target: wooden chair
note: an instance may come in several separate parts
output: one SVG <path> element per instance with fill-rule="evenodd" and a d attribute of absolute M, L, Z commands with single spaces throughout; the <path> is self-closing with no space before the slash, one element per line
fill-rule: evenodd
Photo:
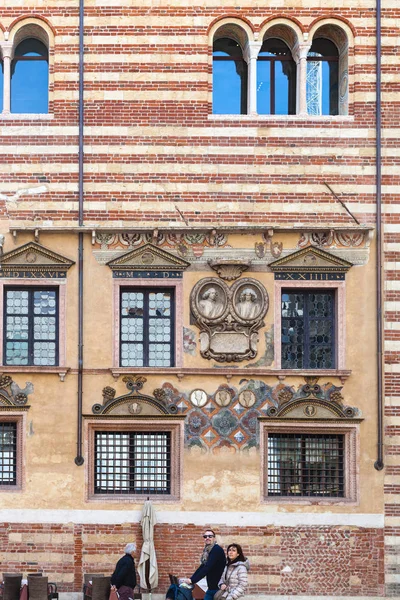
<path fill-rule="evenodd" d="M 92 580 L 92 594 L 91 596 L 92 600 L 107 600 L 109 599 L 111 583 L 111 576 L 104 576 L 102 577 L 94 577 Z"/>
<path fill-rule="evenodd" d="M 84 575 L 83 590 L 83 600 L 89 600 L 91 597 L 91 592 L 92 592 L 91 587 L 91 585 L 89 590 L 89 582 L 98 577 L 104 577 L 104 574 L 95 574 L 85 573 Z"/>
<path fill-rule="evenodd" d="M 21 587 L 22 574 L 3 573 L 3 600 L 19 600 L 20 591 Z"/>
<path fill-rule="evenodd" d="M 48 577 L 41 576 L 35 575 L 28 575 L 28 582 L 29 600 L 48 600 Z"/>

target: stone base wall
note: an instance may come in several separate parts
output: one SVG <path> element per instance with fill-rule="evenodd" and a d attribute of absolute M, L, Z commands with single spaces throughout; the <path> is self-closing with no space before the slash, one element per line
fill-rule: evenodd
<path fill-rule="evenodd" d="M 384 533 L 382 529 L 362 528 L 352 526 L 280 527 L 275 526 L 257 527 L 220 527 L 216 528 L 224 547 L 234 541 L 241 544 L 251 563 L 248 595 L 333 596 L 359 596 L 380 597 L 384 595 Z M 32 524 L 2 523 L 0 527 L 0 543 L 2 550 L 2 571 L 21 571 L 25 574 L 41 571 L 58 584 L 59 592 L 79 592 L 82 588 L 83 572 L 111 574 L 126 542 L 136 540 L 140 551 L 142 541 L 139 523 L 116 525 Z M 155 531 L 155 543 L 159 568 L 159 586 L 153 593 L 165 594 L 169 584 L 168 573 L 190 576 L 197 566 L 202 547 L 202 527 L 191 525 L 177 525 L 157 524 Z"/>

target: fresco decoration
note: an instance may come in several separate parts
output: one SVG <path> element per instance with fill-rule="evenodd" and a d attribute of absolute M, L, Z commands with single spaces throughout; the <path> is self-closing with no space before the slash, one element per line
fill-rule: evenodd
<path fill-rule="evenodd" d="M 92 413 L 96 415 L 136 415 L 141 414 L 150 416 L 156 414 L 168 415 L 178 413 L 177 408 L 165 389 L 161 388 L 154 389 L 152 396 L 142 394 L 141 390 L 147 381 L 146 377 L 138 375 L 126 375 L 122 380 L 126 385 L 129 393 L 116 397 L 116 390 L 108 385 L 102 389 L 103 403 L 97 403 L 92 406 Z"/>
<path fill-rule="evenodd" d="M 6 374 L 0 374 L 0 408 L 3 408 L 7 406 L 18 407 L 23 407 L 27 406 L 28 396 L 34 392 L 34 385 L 30 382 L 26 382 L 25 387 L 21 388 L 16 382 L 14 382 L 11 376 Z"/>
<path fill-rule="evenodd" d="M 311 246 L 326 248 L 330 247 L 345 248 L 368 248 L 370 244 L 370 236 L 369 232 L 355 231 L 335 231 L 327 230 L 325 231 L 303 232 L 302 233 L 296 246 L 300 249 Z"/>
<path fill-rule="evenodd" d="M 264 333 L 265 341 L 265 351 L 263 355 L 255 362 L 247 364 L 245 368 L 264 367 L 269 367 L 273 364 L 274 360 L 274 325 L 270 325 L 272 326 Z"/>
<path fill-rule="evenodd" d="M 183 327 L 183 352 L 191 355 L 196 356 L 197 352 L 196 351 L 196 332 L 188 327 Z"/>
<path fill-rule="evenodd" d="M 263 319 L 269 309 L 269 301 L 268 294 L 265 288 L 258 280 L 251 278 L 245 278 L 239 279 L 229 287 L 223 280 L 212 277 L 207 277 L 199 280 L 193 288 L 190 295 L 190 303 L 191 311 L 195 318 L 195 322 L 200 331 L 200 354 L 207 359 L 212 359 L 218 362 L 239 362 L 253 358 L 257 355 L 258 330 L 265 325 Z"/>
<path fill-rule="evenodd" d="M 194 390 L 180 391 L 170 383 L 164 383 L 160 389 L 165 392 L 165 403 L 176 406 L 177 414 L 186 416 L 185 427 L 185 448 L 200 450 L 205 453 L 216 453 L 224 451 L 233 452 L 249 451 L 259 446 L 259 417 L 275 417 L 281 412 L 302 402 L 302 409 L 311 412 L 321 406 L 333 407 L 336 416 L 347 418 L 360 416 L 357 409 L 344 405 L 342 389 L 329 382 L 319 385 L 318 378 L 305 378 L 305 383 L 294 387 L 281 382 L 272 387 L 263 381 L 255 379 L 242 379 L 237 387 L 227 384 L 220 384 L 213 394 L 208 394 L 206 404 L 202 406 L 194 406 L 190 399 Z M 222 397 L 231 399 L 228 405 L 219 405 L 217 400 Z M 307 418 L 315 416 L 306 412 L 302 417 Z"/>
<path fill-rule="evenodd" d="M 104 250 L 116 250 L 120 249 L 129 250 L 148 243 L 167 249 L 175 249 L 184 257 L 190 253 L 198 256 L 202 255 L 204 248 L 220 248 L 228 245 L 228 236 L 223 232 L 214 231 L 202 232 L 166 233 L 155 230 L 146 232 L 124 232 L 115 234 L 110 232 L 97 231 L 94 240 L 94 248 Z"/>

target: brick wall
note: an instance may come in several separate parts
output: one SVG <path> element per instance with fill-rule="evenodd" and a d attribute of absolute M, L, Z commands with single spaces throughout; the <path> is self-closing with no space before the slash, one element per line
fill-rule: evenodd
<path fill-rule="evenodd" d="M 384 541 L 382 530 L 343 526 L 293 527 L 221 527 L 217 529 L 221 537 L 223 546 L 235 541 L 241 544 L 250 562 L 249 585 L 248 593 L 257 594 L 358 596 L 382 596 L 384 583 L 383 550 Z M 22 571 L 25 575 L 30 572 L 42 571 L 58 584 L 60 591 L 81 591 L 83 572 L 110 574 L 128 541 L 137 540 L 139 551 L 142 542 L 140 525 L 136 524 L 110 525 L 59 525 L 11 524 L 3 523 L 0 528 L 0 535 L 4 560 L 2 570 Z M 158 524 L 155 529 L 155 544 L 159 569 L 159 585 L 155 592 L 165 593 L 169 584 L 168 573 L 190 576 L 197 567 L 203 545 L 202 534 L 203 529 L 189 524 L 184 526 Z"/>

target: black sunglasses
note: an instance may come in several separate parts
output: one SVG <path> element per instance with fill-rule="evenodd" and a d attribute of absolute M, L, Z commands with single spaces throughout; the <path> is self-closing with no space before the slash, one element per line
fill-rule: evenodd
<path fill-rule="evenodd" d="M 204 534 L 203 537 L 204 539 L 208 538 L 212 538 L 215 536 L 211 534 Z"/>

